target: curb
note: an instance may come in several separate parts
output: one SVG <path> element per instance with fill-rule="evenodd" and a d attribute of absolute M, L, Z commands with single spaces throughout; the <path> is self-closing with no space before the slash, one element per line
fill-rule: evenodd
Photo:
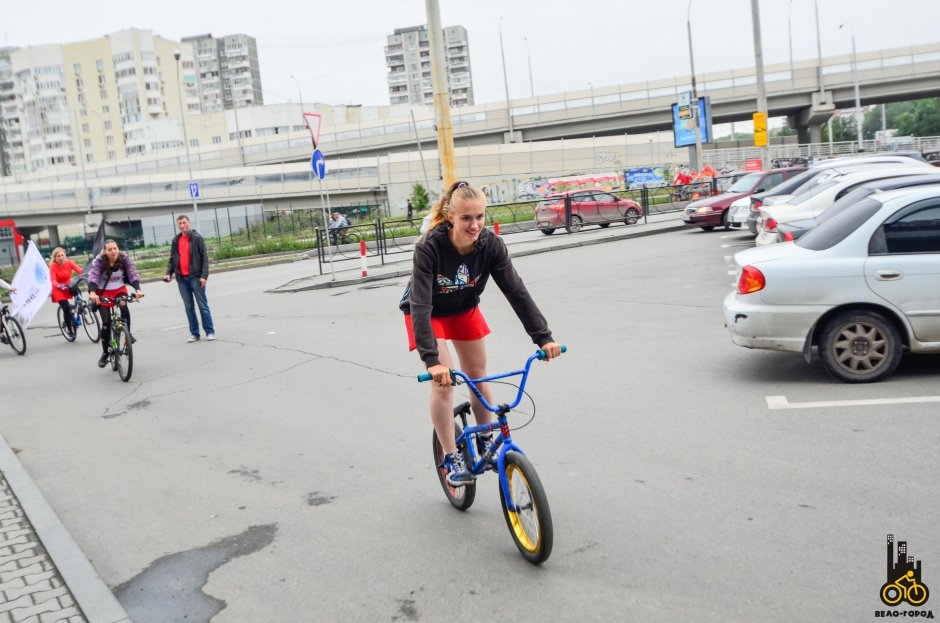
<path fill-rule="evenodd" d="M 91 623 L 132 623 L 130 619 L 107 585 L 99 576 L 27 473 L 1 434 L 0 436 L 0 469 L 32 526 L 39 540 L 84 616 Z"/>

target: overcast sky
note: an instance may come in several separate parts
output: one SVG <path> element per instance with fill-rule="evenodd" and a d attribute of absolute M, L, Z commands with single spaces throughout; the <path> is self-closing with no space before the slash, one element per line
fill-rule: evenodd
<path fill-rule="evenodd" d="M 0 45 L 23 46 L 88 40 L 134 26 L 172 40 L 206 32 L 218 36 L 241 33 L 257 38 L 265 103 L 298 101 L 298 81 L 305 100 L 336 104 L 387 105 L 388 101 L 383 46 L 393 29 L 426 23 L 425 0 L 267 0 L 253 3 L 213 0 L 164 0 L 142 3 L 111 0 L 3 0 Z M 529 58 L 535 95 L 672 77 L 690 73 L 686 25 L 688 0 L 439 0 L 442 25 L 461 25 L 468 29 L 476 104 L 505 100 L 499 36 L 502 27 L 511 98 L 530 95 Z M 818 0 L 823 56 L 851 53 L 851 34 L 838 26 L 848 20 L 854 29 L 858 52 L 940 41 L 940 0 Z M 698 73 L 753 66 L 754 54 L 750 0 L 692 0 L 691 11 L 695 65 Z M 814 0 L 761 0 L 760 7 L 765 64 L 789 61 L 788 20 L 792 23 L 793 56 L 796 60 L 817 58 Z"/>

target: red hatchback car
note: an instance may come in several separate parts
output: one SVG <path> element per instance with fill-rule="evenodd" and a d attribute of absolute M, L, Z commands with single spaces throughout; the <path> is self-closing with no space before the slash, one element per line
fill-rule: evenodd
<path fill-rule="evenodd" d="M 535 226 L 548 236 L 557 229 L 565 227 L 565 197 L 571 197 L 571 233 L 579 232 L 584 224 L 596 224 L 603 228 L 607 227 L 613 222 L 622 220 L 627 225 L 635 224 L 642 215 L 642 207 L 635 201 L 618 197 L 609 192 L 599 189 L 582 189 L 549 195 L 535 207 Z"/>

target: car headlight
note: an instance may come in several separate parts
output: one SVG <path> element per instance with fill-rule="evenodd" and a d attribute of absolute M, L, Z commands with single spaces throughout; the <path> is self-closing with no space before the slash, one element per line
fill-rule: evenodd
<path fill-rule="evenodd" d="M 696 209 L 696 213 L 701 214 L 706 214 L 712 212 L 713 207 L 709 206 L 703 206 Z"/>

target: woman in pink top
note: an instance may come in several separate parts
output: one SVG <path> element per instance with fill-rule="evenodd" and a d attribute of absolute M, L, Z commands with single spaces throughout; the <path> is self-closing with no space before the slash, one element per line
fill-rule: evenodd
<path fill-rule="evenodd" d="M 62 308 L 65 320 L 66 330 L 70 333 L 75 333 L 74 321 L 69 309 L 69 301 L 73 298 L 73 294 L 69 287 L 73 272 L 77 274 L 82 274 L 82 269 L 72 261 L 67 259 L 65 251 L 62 247 L 56 247 L 52 253 L 52 260 L 49 266 L 52 285 L 51 299 Z"/>

